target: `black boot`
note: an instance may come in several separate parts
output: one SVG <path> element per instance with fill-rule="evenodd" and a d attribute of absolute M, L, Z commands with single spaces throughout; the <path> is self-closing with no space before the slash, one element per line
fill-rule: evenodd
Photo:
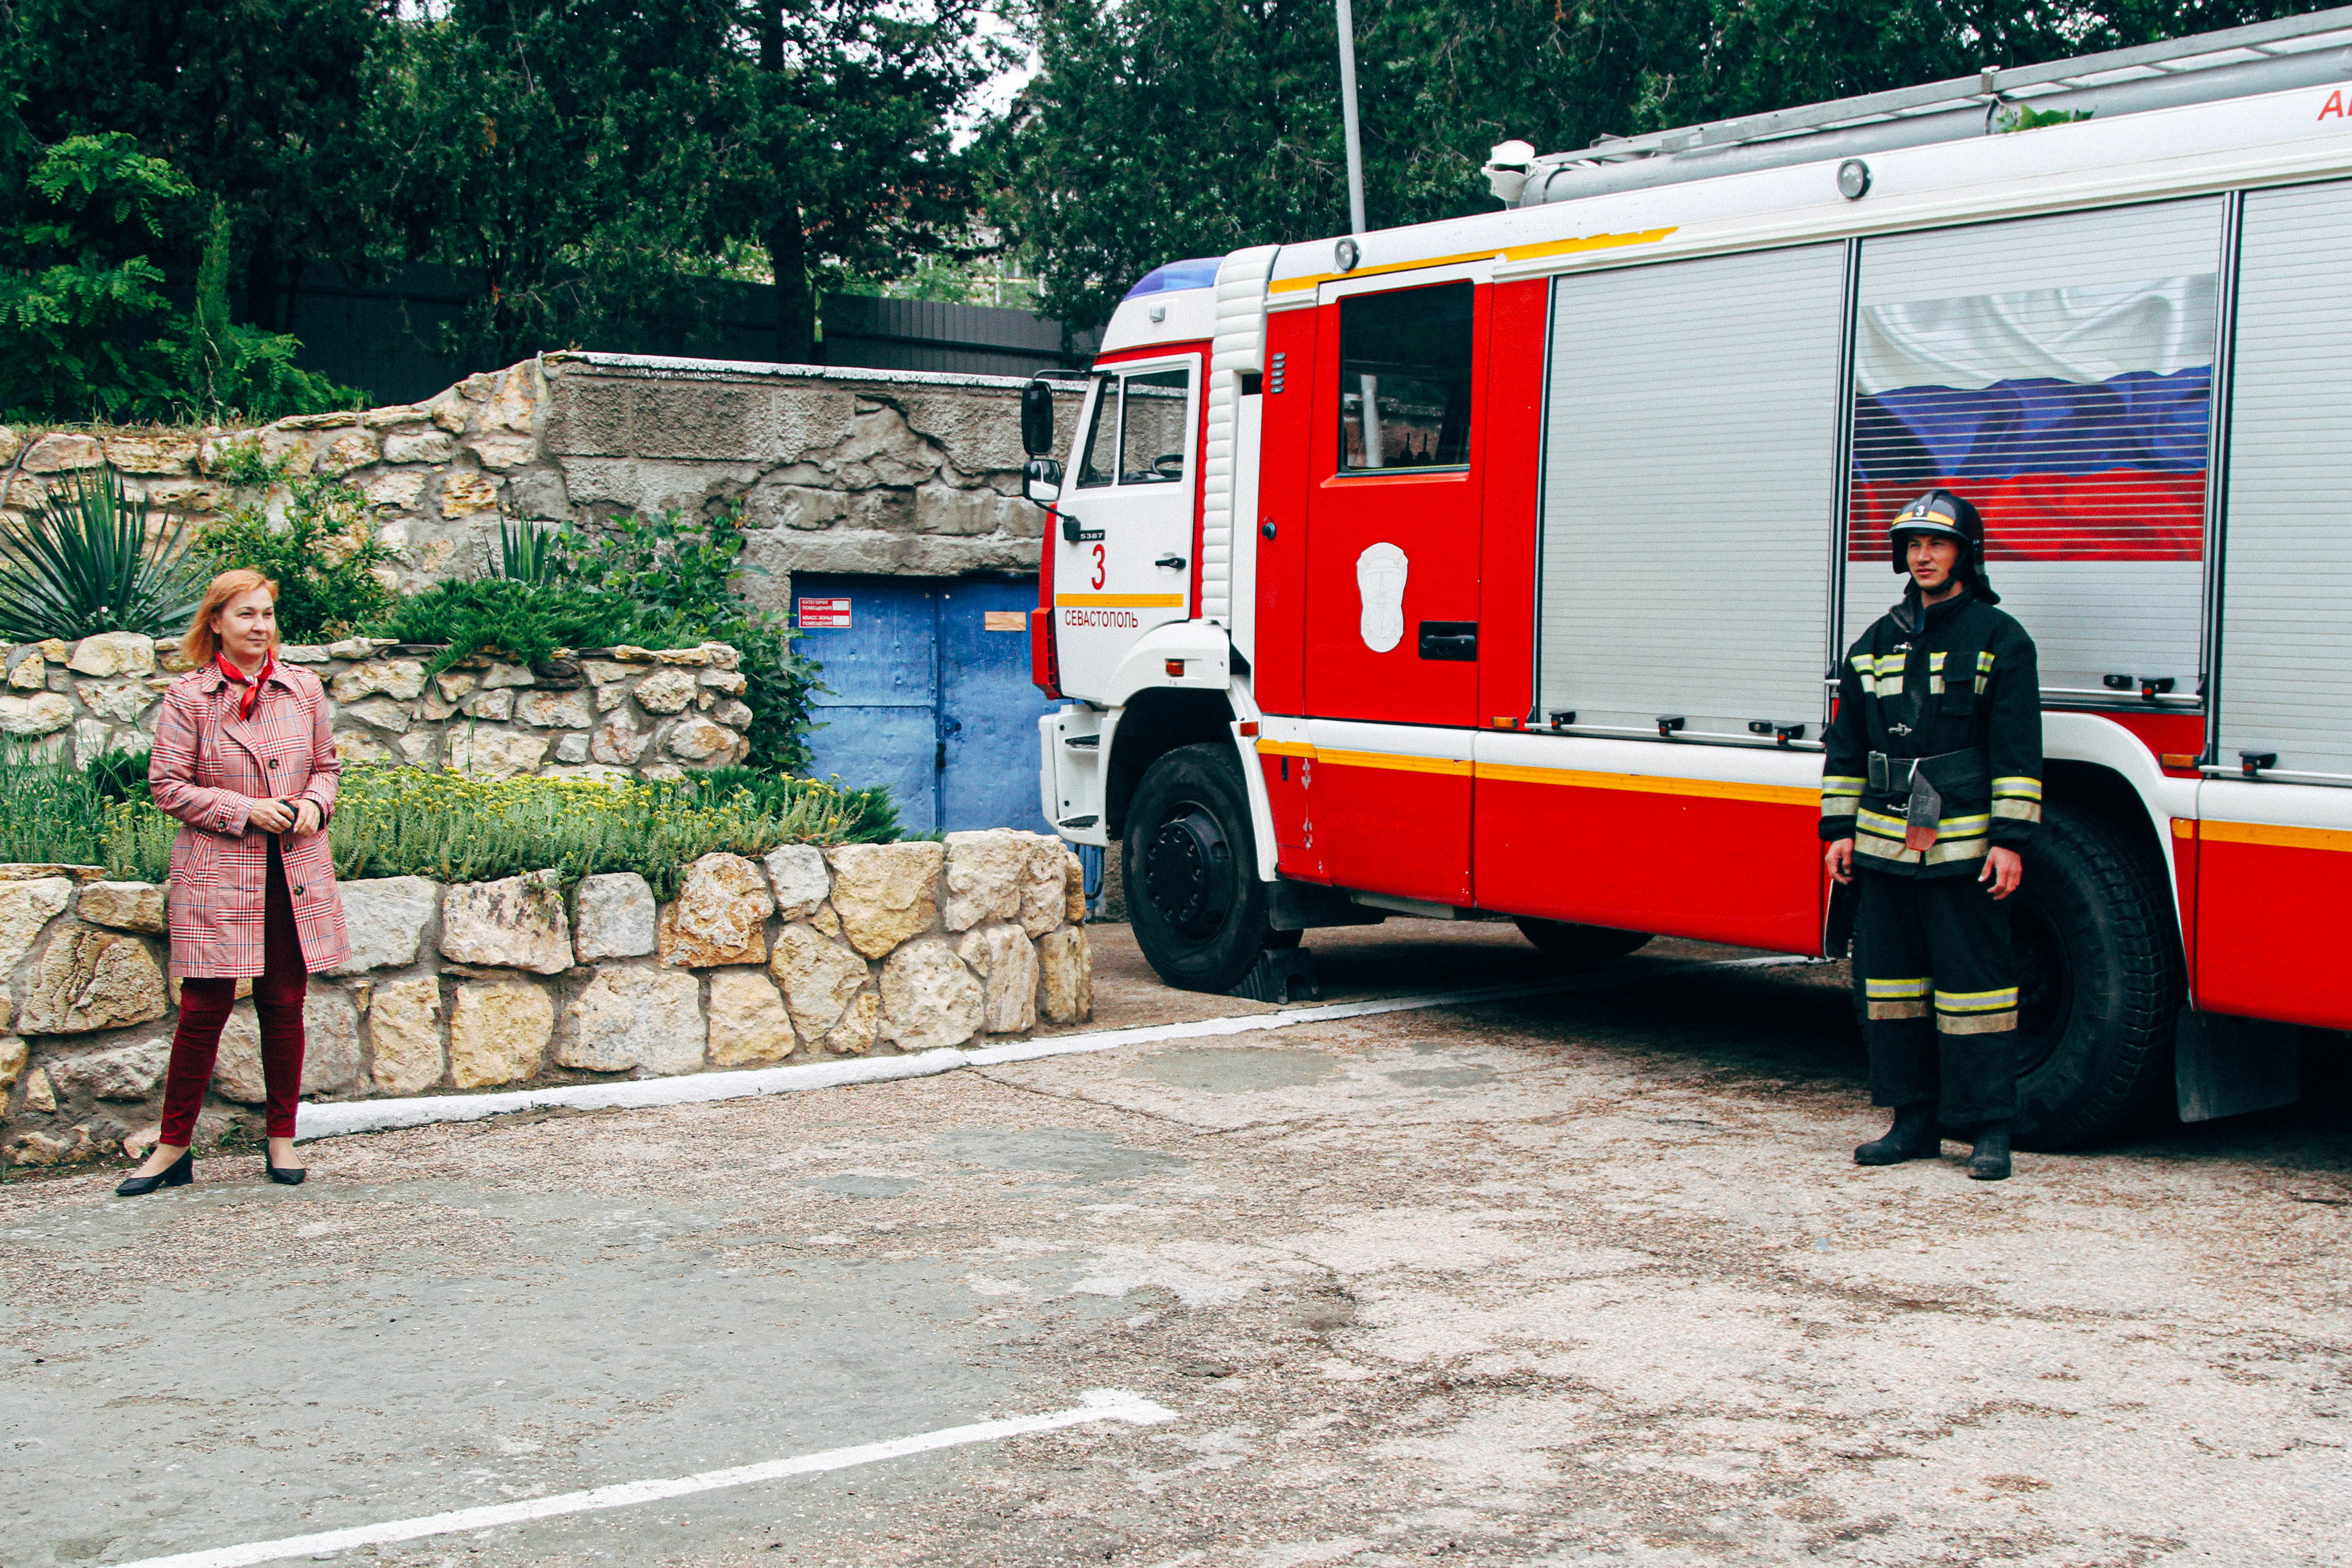
<path fill-rule="evenodd" d="M 1941 1137 L 1936 1120 L 1934 1101 L 1923 1101 L 1897 1108 L 1892 1127 L 1883 1138 L 1858 1146 L 1853 1152 L 1856 1163 L 1870 1166 L 1888 1165 L 1923 1157 L 1935 1157 L 1940 1153 Z"/>
<path fill-rule="evenodd" d="M 1992 1181 L 2007 1179 L 2011 1173 L 2010 1123 L 2004 1121 L 1986 1125 L 1978 1131 L 1968 1167 L 1969 1176 L 1976 1180 Z"/>

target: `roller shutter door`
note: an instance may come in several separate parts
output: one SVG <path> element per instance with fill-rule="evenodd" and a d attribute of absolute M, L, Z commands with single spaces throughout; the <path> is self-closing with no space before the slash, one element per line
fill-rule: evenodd
<path fill-rule="evenodd" d="M 2108 676 L 2172 679 L 2175 707 L 2194 707 L 2200 673 L 2210 384 L 2216 355 L 2221 203 L 2215 197 L 1864 239 L 1857 280 L 1851 512 L 1844 622 L 1849 641 L 1899 596 L 1884 529 L 1902 502 L 1937 484 L 1969 497 L 1987 517 L 1992 585 L 2038 643 L 2043 690 L 2053 702 L 2124 700 L 2105 685 Z"/>
<path fill-rule="evenodd" d="M 1751 721 L 1803 721 L 1809 744 L 1820 737 L 1835 489 L 1845 249 L 1822 246 L 1571 276 L 1556 284 L 1549 383 L 1540 552 L 1538 715 L 1573 710 L 1577 730 L 1654 732 L 1661 715 L 1685 718 L 1685 737 L 1752 740 Z"/>
<path fill-rule="evenodd" d="M 2221 763 L 2232 764 L 2241 750 L 2276 751 L 2280 771 L 2352 777 L 2352 545 L 2347 545 L 2346 518 L 2352 506 L 2352 183 L 2251 193 L 2243 212 L 2221 623 L 2219 726 Z"/>

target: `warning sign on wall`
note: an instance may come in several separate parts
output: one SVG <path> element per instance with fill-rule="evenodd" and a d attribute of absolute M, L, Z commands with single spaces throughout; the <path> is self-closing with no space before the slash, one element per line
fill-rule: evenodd
<path fill-rule="evenodd" d="M 797 625 L 803 629 L 849 629 L 852 625 L 851 599 L 846 596 L 830 597 L 803 597 L 797 600 Z"/>
<path fill-rule="evenodd" d="M 1027 617 L 1024 612 L 1017 610 L 992 610 L 984 612 L 984 630 L 990 632 L 1020 632 L 1026 629 Z"/>

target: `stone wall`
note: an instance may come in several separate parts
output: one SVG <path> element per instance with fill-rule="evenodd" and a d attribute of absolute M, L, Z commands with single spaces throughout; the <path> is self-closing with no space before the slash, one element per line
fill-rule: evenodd
<path fill-rule="evenodd" d="M 945 842 L 777 849 L 760 859 L 714 852 L 692 863 L 675 901 L 657 907 L 646 879 L 630 872 L 593 877 L 565 890 L 551 871 L 482 884 L 444 885 L 415 877 L 350 882 L 342 890 L 354 951 L 343 966 L 311 979 L 303 1092 L 308 1100 L 349 1100 L 656 1076 L 937 1048 L 1088 1017 L 1091 983 L 1079 862 L 1056 837 L 998 830 L 949 835 Z M 89 868 L 0 866 L 0 1158 L 37 1166 L 113 1156 L 157 1126 L 173 1019 L 164 889 L 103 880 Z M 237 1005 L 225 1036 L 197 1140 L 209 1146 L 236 1127 L 257 1137 L 264 1089 L 257 1026 L 249 1000 Z"/>
<path fill-rule="evenodd" d="M 289 418 L 256 429 L 0 430 L 0 511 L 23 510 L 47 482 L 76 470 L 111 465 L 136 489 L 204 524 L 249 499 L 282 510 L 287 491 L 241 496 L 222 477 L 226 449 L 249 444 L 295 475 L 321 474 L 346 479 L 373 502 L 380 538 L 399 555 L 385 577 L 404 592 L 449 577 L 481 575 L 494 552 L 499 518 L 595 523 L 629 511 L 701 513 L 739 502 L 751 531 L 740 589 L 752 601 L 782 611 L 794 572 L 913 574 L 1034 574 L 1039 563 L 1044 513 L 1020 499 L 1019 386 L 1014 378 L 560 353 L 474 377 L 421 404 Z M 1065 386 L 1065 409 L 1075 409 L 1076 387 Z"/>
<path fill-rule="evenodd" d="M 286 646 L 280 658 L 316 673 L 328 689 L 338 752 L 347 761 L 396 763 L 501 778 L 518 775 L 658 777 L 741 762 L 749 749 L 741 730 L 751 720 L 737 649 L 717 642 L 684 649 L 613 648 L 569 651 L 532 667 L 471 656 L 434 678 L 424 671 L 443 648 L 355 637 L 326 647 Z M 5 647 L 0 732 L 22 742 L 59 746 L 80 766 L 111 748 L 148 748 L 162 693 L 184 668 L 174 644 L 116 632 L 68 644 L 57 640 Z"/>

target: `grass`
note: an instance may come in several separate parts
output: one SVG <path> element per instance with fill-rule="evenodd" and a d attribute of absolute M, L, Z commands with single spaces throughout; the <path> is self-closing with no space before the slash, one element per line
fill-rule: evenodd
<path fill-rule="evenodd" d="M 462 773 L 384 766 L 346 766 L 339 808 L 329 836 L 338 878 L 347 880 L 415 874 L 445 882 L 489 880 L 552 868 L 567 884 L 593 874 L 632 870 L 646 877 L 658 900 L 673 899 L 685 865 L 714 850 L 755 856 L 786 844 L 830 845 L 896 838 L 898 822 L 887 790 L 845 790 L 835 784 L 730 770 L 673 781 L 630 782 L 524 777 L 496 781 Z M 162 883 L 167 880 L 170 847 L 181 826 L 132 788 L 110 801 L 97 779 L 55 758 L 11 746 L 0 749 L 0 787 L 16 808 L 0 818 L 0 861 L 103 865 L 111 879 Z"/>

